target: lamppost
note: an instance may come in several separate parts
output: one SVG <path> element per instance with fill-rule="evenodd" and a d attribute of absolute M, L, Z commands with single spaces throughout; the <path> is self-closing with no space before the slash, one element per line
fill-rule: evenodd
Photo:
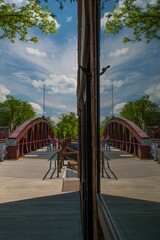
<path fill-rule="evenodd" d="M 114 105 L 113 92 L 113 83 L 112 85 L 112 117 L 111 117 L 113 120 L 114 116 Z"/>
<path fill-rule="evenodd" d="M 43 96 L 43 114 L 42 118 L 45 118 L 45 85 L 44 83 Z"/>

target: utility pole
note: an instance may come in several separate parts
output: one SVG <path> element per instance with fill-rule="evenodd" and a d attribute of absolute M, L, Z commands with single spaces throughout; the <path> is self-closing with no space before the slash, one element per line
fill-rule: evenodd
<path fill-rule="evenodd" d="M 43 96 L 43 116 L 41 117 L 45 117 L 45 85 L 44 83 Z"/>
<path fill-rule="evenodd" d="M 114 105 L 113 92 L 113 83 L 112 85 L 112 118 L 114 118 Z"/>

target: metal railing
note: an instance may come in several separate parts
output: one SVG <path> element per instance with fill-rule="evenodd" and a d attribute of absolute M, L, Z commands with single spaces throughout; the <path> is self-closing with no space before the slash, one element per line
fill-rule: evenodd
<path fill-rule="evenodd" d="M 60 173 L 63 166 L 69 166 L 68 165 L 70 162 L 70 167 L 73 166 L 71 167 L 77 168 L 78 176 L 79 178 L 79 152 L 67 146 L 65 147 L 60 149 L 59 153 L 58 151 L 57 162 L 57 177 L 59 177 L 59 173 Z M 72 158 L 68 158 L 66 156 L 72 155 L 72 154 L 77 156 L 76 159 L 77 157 L 77 161 L 73 163 L 71 162 L 72 160 Z M 64 160 L 67 158 L 68 162 L 68 164 L 66 165 L 64 164 Z"/>
<path fill-rule="evenodd" d="M 62 168 L 64 164 L 64 156 L 63 151 L 64 153 L 65 148 L 61 147 L 58 151 L 57 158 L 57 177 L 59 177 L 59 173 L 60 173 Z"/>
<path fill-rule="evenodd" d="M 110 180 L 112 177 L 113 176 L 117 181 L 118 179 L 110 167 L 109 163 L 110 159 L 108 156 L 107 157 L 104 150 L 102 151 L 101 152 L 101 167 L 102 177 L 105 177 L 105 173 L 106 175 Z M 111 173 L 111 177 L 110 175 Z"/>
<path fill-rule="evenodd" d="M 49 174 L 50 173 L 51 173 L 50 178 L 51 180 L 57 168 L 57 162 L 56 155 L 58 155 L 58 151 L 60 150 L 57 151 L 48 159 L 49 163 L 49 168 L 47 172 L 43 178 L 44 181 Z"/>
<path fill-rule="evenodd" d="M 63 166 L 65 165 L 64 162 L 65 155 L 72 154 L 76 154 L 77 156 L 77 163 L 72 165 L 76 165 L 77 166 L 78 176 L 79 178 L 79 152 L 72 149 L 72 152 L 71 149 L 70 149 L 70 152 L 67 152 L 66 149 L 68 150 L 69 148 L 67 147 L 60 147 L 59 150 L 54 153 L 48 161 L 50 161 L 49 166 L 49 168 L 47 172 L 43 178 L 44 181 L 49 174 L 50 174 L 50 179 L 52 179 L 54 174 L 56 171 L 57 169 L 57 173 L 56 177 L 58 178 L 62 169 Z"/>

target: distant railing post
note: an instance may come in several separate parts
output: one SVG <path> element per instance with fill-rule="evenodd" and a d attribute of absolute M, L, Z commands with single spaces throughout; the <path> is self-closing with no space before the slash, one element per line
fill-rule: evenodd
<path fill-rule="evenodd" d="M 78 170 L 78 179 L 80 177 L 80 173 L 79 164 L 79 151 L 77 154 L 78 167 L 77 172 Z"/>
<path fill-rule="evenodd" d="M 104 177 L 104 151 L 102 149 L 102 177 Z"/>
<path fill-rule="evenodd" d="M 60 168 L 59 163 L 59 158 L 60 154 L 58 149 L 57 160 L 57 177 L 59 177 L 59 166 Z"/>

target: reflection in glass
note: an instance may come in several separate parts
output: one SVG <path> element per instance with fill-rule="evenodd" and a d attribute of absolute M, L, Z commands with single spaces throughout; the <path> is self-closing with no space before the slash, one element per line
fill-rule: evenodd
<path fill-rule="evenodd" d="M 123 40 L 126 36 L 133 37 L 133 31 L 124 27 L 117 35 L 105 34 L 105 30 L 107 17 L 115 6 L 121 8 L 125 1 L 108 1 L 105 6 L 101 11 L 101 29 L 100 56 L 101 70 L 109 65 L 110 67 L 100 75 L 100 129 L 101 163 L 100 167 L 101 183 L 101 192 L 111 214 L 114 208 L 115 219 L 121 215 L 117 213 L 121 208 L 121 213 L 125 212 L 126 205 L 129 210 L 138 211 L 139 204 L 144 204 L 149 201 L 160 203 L 160 194 L 156 190 L 158 183 L 155 176 L 159 176 L 157 163 L 153 160 L 153 148 L 157 146 L 150 139 L 150 134 L 158 123 L 159 115 L 160 110 L 157 107 L 160 101 L 160 97 L 159 93 L 160 89 L 159 76 L 160 76 L 159 65 L 160 60 L 159 49 L 159 40 L 153 39 L 148 43 L 144 35 L 141 37 L 141 41 L 123 43 Z M 148 107 L 149 101 L 157 105 L 152 110 L 152 115 Z M 143 112 L 148 121 L 145 125 L 145 118 L 143 118 L 143 124 L 140 125 L 140 120 L 143 116 Z M 130 109 L 128 113 L 124 112 L 125 106 L 129 103 Z M 140 6 L 140 1 L 135 1 L 136 6 Z M 145 0 L 141 6 L 145 9 L 146 5 Z M 137 204 L 137 208 L 132 206 L 133 202 Z M 121 121 L 118 119 L 124 117 L 127 119 Z M 121 228 L 123 236 L 125 230 Z M 132 226 L 127 225 L 130 231 Z"/>

